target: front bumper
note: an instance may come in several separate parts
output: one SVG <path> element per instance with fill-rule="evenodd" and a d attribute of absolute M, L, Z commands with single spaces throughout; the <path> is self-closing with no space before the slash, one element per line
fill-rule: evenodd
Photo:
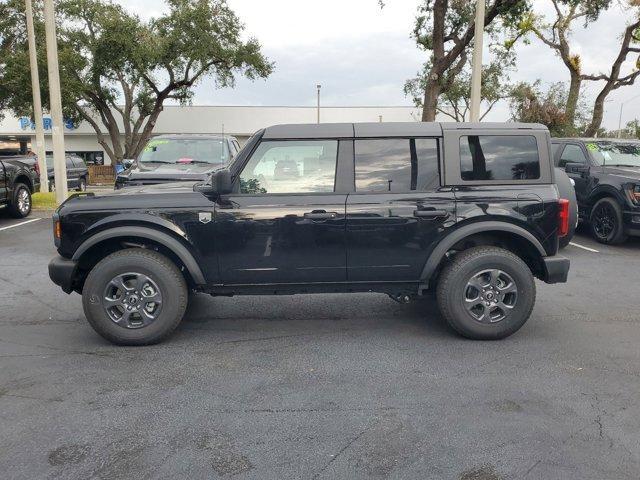
<path fill-rule="evenodd" d="M 636 208 L 633 210 L 623 211 L 623 221 L 624 229 L 626 234 L 632 236 L 640 236 L 640 208 Z"/>
<path fill-rule="evenodd" d="M 558 255 L 554 256 L 548 257 L 543 257 L 544 276 L 542 280 L 549 284 L 558 283 L 565 283 L 567 280 L 570 267 L 570 263 L 569 259 Z"/>
<path fill-rule="evenodd" d="M 73 290 L 73 284 L 78 264 L 77 262 L 60 256 L 57 256 L 51 260 L 48 266 L 49 276 L 53 283 L 61 287 L 64 292 L 70 294 Z"/>

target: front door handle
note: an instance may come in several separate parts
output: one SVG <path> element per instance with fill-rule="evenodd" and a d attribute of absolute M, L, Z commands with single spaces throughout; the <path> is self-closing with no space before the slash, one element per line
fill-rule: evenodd
<path fill-rule="evenodd" d="M 327 212 L 323 210 L 316 210 L 304 213 L 304 218 L 312 220 L 324 220 L 336 218 L 338 214 L 337 212 Z"/>
<path fill-rule="evenodd" d="M 445 210 L 414 210 L 413 214 L 414 217 L 423 218 L 435 219 L 440 218 L 447 218 L 451 214 Z"/>

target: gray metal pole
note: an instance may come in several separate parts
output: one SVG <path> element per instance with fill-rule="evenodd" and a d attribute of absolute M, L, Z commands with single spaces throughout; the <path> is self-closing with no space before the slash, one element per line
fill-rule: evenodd
<path fill-rule="evenodd" d="M 25 0 L 25 8 L 27 28 L 31 76 L 35 130 L 36 134 L 35 151 L 37 158 L 40 171 L 40 187 L 41 191 L 48 191 L 48 176 L 46 162 L 46 156 L 44 134 L 42 109 L 36 46 L 33 19 L 32 0 Z"/>
<path fill-rule="evenodd" d="M 65 153 L 62 109 L 56 32 L 54 6 L 53 0 L 44 0 L 44 9 L 49 88 L 50 103 L 52 122 L 52 135 L 56 199 L 58 204 L 62 203 L 67 197 L 67 179 Z"/>
<path fill-rule="evenodd" d="M 623 111 L 623 107 L 624 103 L 621 103 L 620 106 L 619 118 L 618 131 L 617 137 L 620 138 L 621 138 L 622 134 L 621 128 Z"/>
<path fill-rule="evenodd" d="M 320 124 L 320 96 L 321 86 L 319 83 L 317 86 L 317 123 Z"/>
<path fill-rule="evenodd" d="M 479 121 L 480 117 L 481 95 L 482 58 L 485 11 L 485 0 L 477 0 L 475 24 L 474 42 L 474 46 L 472 64 L 472 69 L 470 119 L 473 123 Z"/>

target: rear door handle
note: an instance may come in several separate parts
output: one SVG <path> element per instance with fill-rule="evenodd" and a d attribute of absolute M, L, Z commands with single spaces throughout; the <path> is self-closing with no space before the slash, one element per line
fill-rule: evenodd
<path fill-rule="evenodd" d="M 304 213 L 304 218 L 312 220 L 323 220 L 336 218 L 338 214 L 337 212 L 315 211 Z"/>
<path fill-rule="evenodd" d="M 447 218 L 451 214 L 445 210 L 414 210 L 413 215 L 419 218 L 429 218 L 433 219 L 440 218 Z"/>

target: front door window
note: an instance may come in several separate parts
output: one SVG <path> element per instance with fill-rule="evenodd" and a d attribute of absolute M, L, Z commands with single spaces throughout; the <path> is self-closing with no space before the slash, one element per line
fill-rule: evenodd
<path fill-rule="evenodd" d="M 240 193 L 249 194 L 319 193 L 329 193 L 334 191 L 338 144 L 337 140 L 305 140 L 303 141 L 264 141 L 258 147 L 240 175 Z"/>

